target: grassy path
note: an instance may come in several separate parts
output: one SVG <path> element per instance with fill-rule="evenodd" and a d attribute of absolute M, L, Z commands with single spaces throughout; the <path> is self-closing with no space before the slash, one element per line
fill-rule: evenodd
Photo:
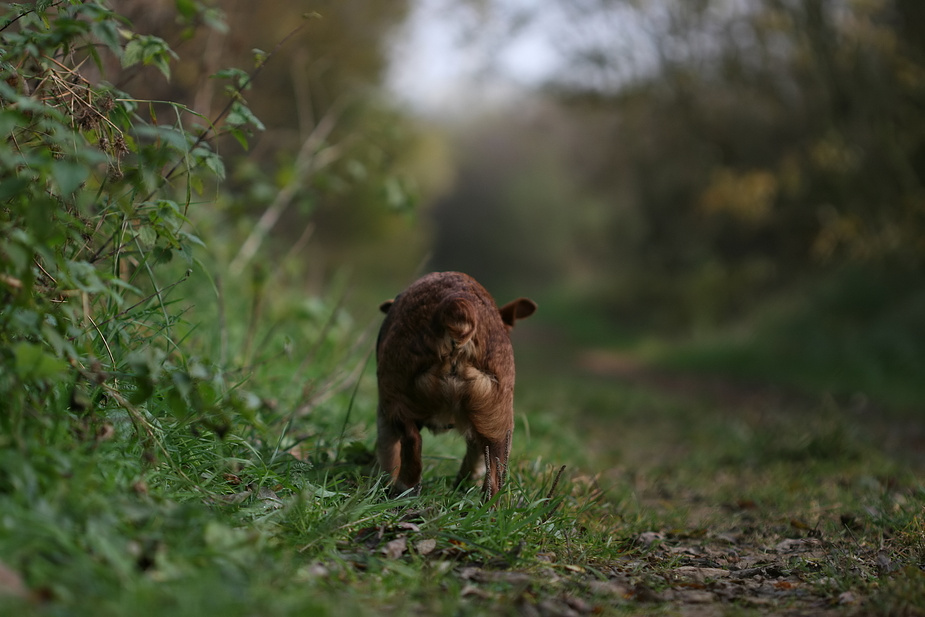
<path fill-rule="evenodd" d="M 92 440 L 65 440 L 45 446 L 36 439 L 27 452 L 1 451 L 5 474 L 0 493 L 0 614 L 15 615 L 262 615 L 480 615 L 543 616 L 630 615 L 925 615 L 925 492 L 917 432 L 870 406 L 654 371 L 622 357 L 544 352 L 533 357 L 556 360 L 557 368 L 532 366 L 527 352 L 518 387 L 518 418 L 509 484 L 494 504 L 483 504 L 477 490 L 462 493 L 451 486 L 463 443 L 449 435 L 425 438 L 424 489 L 420 497 L 390 500 L 370 467 L 375 399 L 374 381 L 362 379 L 350 421 L 335 414 L 349 408 L 353 389 L 285 430 L 285 441 L 234 437 L 221 440 L 180 427 L 158 433 L 160 451 L 149 457 L 127 448 L 129 424 L 115 415 Z"/>
<path fill-rule="evenodd" d="M 607 589 L 612 597 L 603 606 L 628 614 L 854 614 L 925 615 L 925 492 L 922 487 L 923 435 L 921 424 L 906 416 L 893 416 L 861 400 L 843 402 L 798 394 L 778 388 L 652 369 L 627 356 L 600 351 L 580 353 L 575 363 L 580 369 L 566 398 L 574 404 L 580 432 L 587 437 L 587 456 L 612 517 L 613 531 L 624 551 L 613 563 L 596 565 L 606 576 L 590 589 Z"/>

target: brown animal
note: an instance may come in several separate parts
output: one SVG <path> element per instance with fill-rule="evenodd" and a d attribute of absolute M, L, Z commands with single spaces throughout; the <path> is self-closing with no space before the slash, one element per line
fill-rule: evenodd
<path fill-rule="evenodd" d="M 377 454 L 380 467 L 391 474 L 393 494 L 409 490 L 420 491 L 421 472 L 421 429 L 425 427 L 436 433 L 455 427 L 467 440 L 467 451 L 456 482 L 485 475 L 484 490 L 490 498 L 501 488 L 508 461 L 514 422 L 513 401 L 515 366 L 509 331 L 517 320 L 534 314 L 537 305 L 530 299 L 521 298 L 498 308 L 489 293 L 473 277 L 457 272 L 443 272 L 425 275 L 392 300 L 379 306 L 386 315 L 377 339 L 377 372 L 379 393 Z"/>

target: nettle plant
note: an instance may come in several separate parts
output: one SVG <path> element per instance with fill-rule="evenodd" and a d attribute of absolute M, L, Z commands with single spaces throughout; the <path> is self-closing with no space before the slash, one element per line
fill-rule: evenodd
<path fill-rule="evenodd" d="M 224 177 L 223 163 L 208 142 L 217 134 L 216 125 L 180 104 L 138 100 L 105 80 L 132 70 L 158 70 L 168 76 L 174 54 L 161 38 L 134 33 L 129 21 L 96 2 L 43 2 L 26 5 L 7 4 L 0 18 L 0 408 L 0 443 L 24 448 L 30 435 L 90 427 L 99 410 L 116 409 L 130 419 L 136 436 L 150 440 L 163 422 L 195 423 L 222 435 L 234 409 L 247 409 L 240 394 L 230 395 L 218 371 L 188 358 L 181 347 L 183 334 L 170 294 L 185 277 L 176 263 L 194 264 L 193 248 L 203 243 L 191 233 L 186 213 L 207 179 Z M 222 116 L 222 130 L 241 140 L 259 125 L 240 96 L 250 79 L 241 71 L 223 71 L 219 76 L 230 80 L 231 101 Z M 186 1 L 180 17 L 199 23 L 206 8 Z"/>

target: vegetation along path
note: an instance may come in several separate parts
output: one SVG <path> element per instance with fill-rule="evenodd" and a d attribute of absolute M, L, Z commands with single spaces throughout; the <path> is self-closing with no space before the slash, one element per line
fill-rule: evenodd
<path fill-rule="evenodd" d="M 590 482 L 598 489 L 599 504 L 624 551 L 613 560 L 598 560 L 589 546 L 578 575 L 568 569 L 578 602 L 565 593 L 554 610 L 550 598 L 538 605 L 538 614 L 590 614 L 616 607 L 621 614 L 865 614 L 925 615 L 925 532 L 921 426 L 907 415 L 890 413 L 858 398 L 844 402 L 765 385 L 745 384 L 724 378 L 665 371 L 645 365 L 633 356 L 605 351 L 587 351 L 578 355 L 579 373 L 572 395 L 580 392 L 581 434 L 592 437 L 590 459 L 605 469 L 591 478 L 573 477 L 573 483 Z M 561 569 L 558 576 L 541 575 L 546 581 L 564 578 Z"/>

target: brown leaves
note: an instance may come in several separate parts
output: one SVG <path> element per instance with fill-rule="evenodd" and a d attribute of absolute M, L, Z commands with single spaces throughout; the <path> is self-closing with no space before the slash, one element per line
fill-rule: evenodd
<path fill-rule="evenodd" d="M 625 589 L 625 598 L 635 602 L 669 603 L 675 606 L 682 605 L 736 604 L 755 607 L 778 607 L 784 604 L 812 611 L 823 610 L 831 606 L 859 602 L 856 592 L 849 593 L 843 598 L 837 595 L 835 588 L 830 591 L 811 575 L 831 559 L 832 545 L 818 537 L 775 537 L 767 531 L 733 530 L 711 531 L 697 530 L 692 533 L 650 531 L 639 534 L 632 543 L 641 558 L 613 568 L 610 581 L 589 586 L 590 591 L 601 593 L 609 589 Z M 819 535 L 814 529 L 804 529 L 803 533 Z M 664 569 L 659 567 L 673 562 L 678 564 Z M 782 531 L 788 528 L 782 525 L 776 528 Z"/>
<path fill-rule="evenodd" d="M 422 556 L 432 555 L 437 547 L 437 540 L 433 538 L 414 538 L 412 534 L 420 534 L 421 530 L 414 522 L 402 521 L 390 526 L 380 525 L 360 529 L 354 536 L 357 545 L 362 546 L 369 554 L 380 554 L 389 560 L 395 560 L 412 553 Z"/>
<path fill-rule="evenodd" d="M 387 558 L 392 560 L 397 559 L 403 555 L 407 548 L 407 536 L 402 535 L 388 542 L 381 550 L 381 551 Z"/>

